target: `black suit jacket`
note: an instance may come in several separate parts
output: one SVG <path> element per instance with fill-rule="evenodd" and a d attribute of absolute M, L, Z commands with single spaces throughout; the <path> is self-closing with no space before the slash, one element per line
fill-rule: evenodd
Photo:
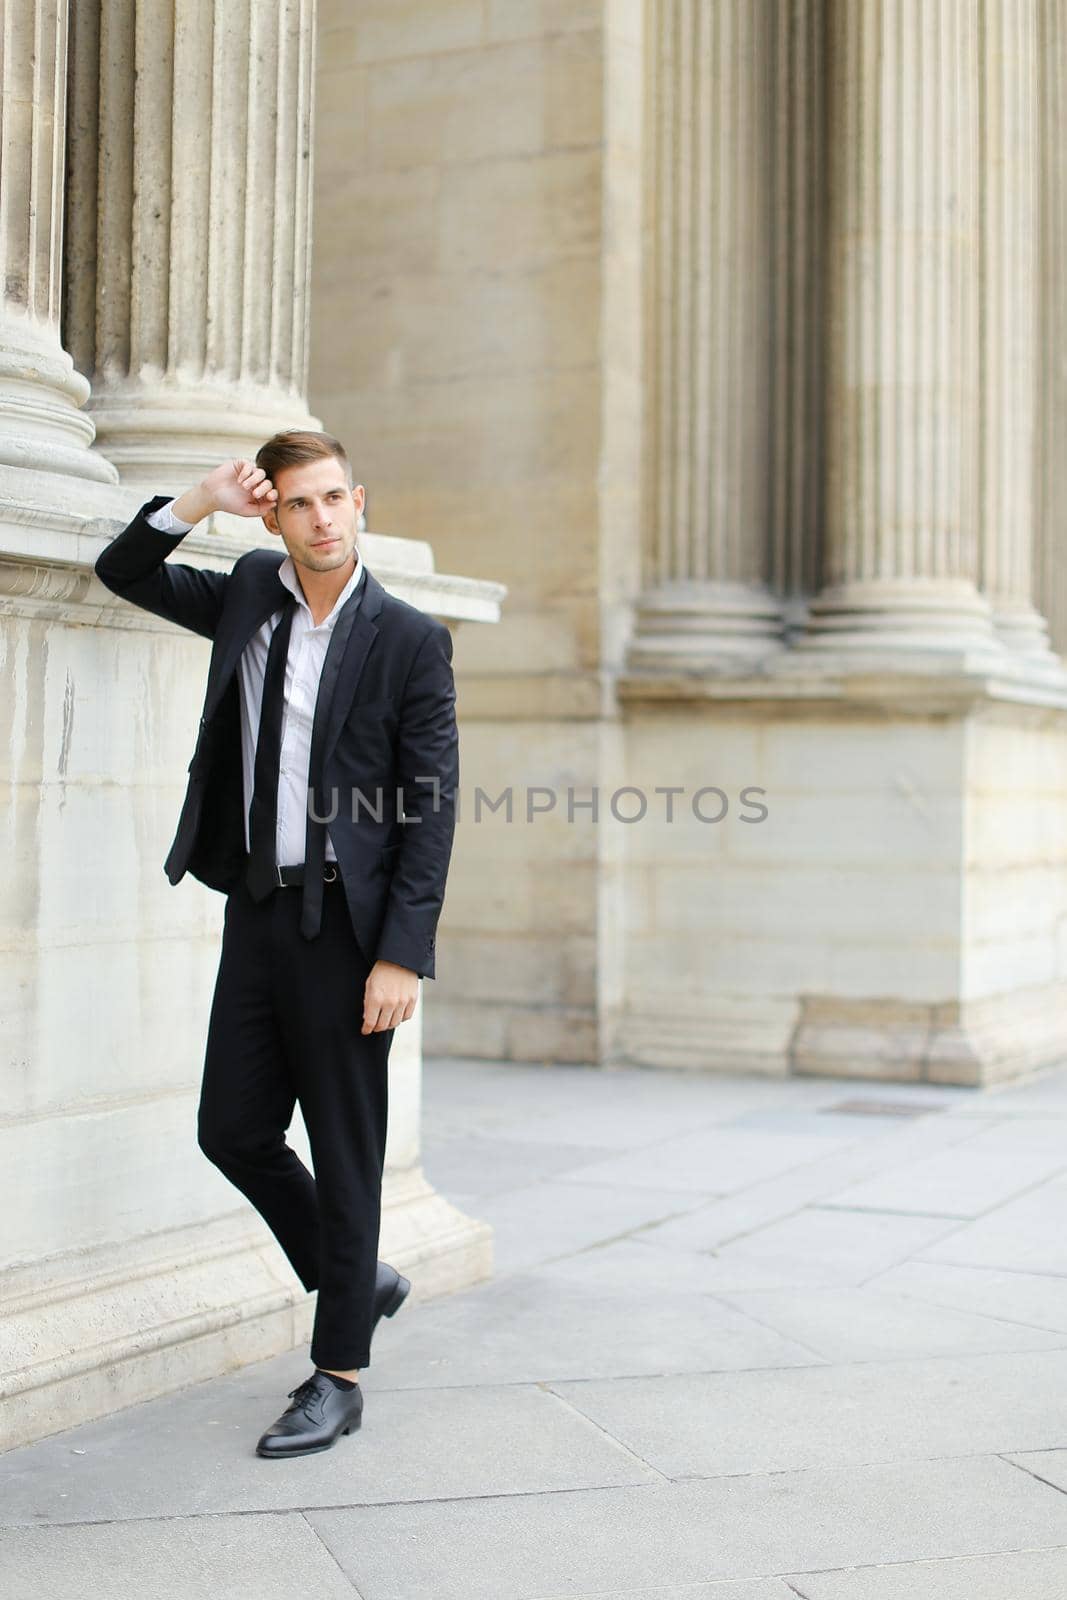
<path fill-rule="evenodd" d="M 327 710 L 319 815 L 337 811 L 328 825 L 357 939 L 366 958 L 396 962 L 427 978 L 435 977 L 435 938 L 453 842 L 459 775 L 451 633 L 444 624 L 388 593 L 367 567 L 362 594 Z M 241 556 L 227 574 L 166 561 L 185 535 L 161 533 L 145 519 L 171 497 L 162 495 L 149 500 L 95 562 L 96 575 L 115 594 L 213 641 L 203 711 L 177 833 L 164 867 L 174 885 L 188 872 L 213 889 L 228 894 L 240 881 L 246 855 L 237 663 L 250 637 L 290 596 L 277 574 L 285 553 L 258 548 Z"/>

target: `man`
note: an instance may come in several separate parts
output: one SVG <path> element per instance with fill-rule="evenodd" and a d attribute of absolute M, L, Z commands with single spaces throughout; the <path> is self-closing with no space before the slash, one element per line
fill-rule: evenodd
<path fill-rule="evenodd" d="M 100 556 L 94 570 L 114 594 L 213 640 L 204 706 L 181 818 L 164 870 L 175 885 L 187 872 L 227 896 L 220 959 L 209 1024 L 198 1118 L 200 1147 L 262 1214 L 307 1289 L 318 1288 L 310 1356 L 315 1369 L 256 1445 L 260 1456 L 282 1457 L 322 1450 L 361 1424 L 360 1378 L 378 1317 L 395 1314 L 411 1285 L 377 1256 L 387 1118 L 387 1061 L 395 1028 L 414 1014 L 420 977 L 435 977 L 435 938 L 454 835 L 458 758 L 451 634 L 446 626 L 386 592 L 360 558 L 356 524 L 366 499 L 340 443 L 328 434 L 291 430 L 275 435 L 249 460 L 229 460 L 175 500 L 155 496 Z M 191 527 L 218 510 L 259 518 L 288 552 L 252 549 L 225 574 L 166 561 Z M 284 1139 L 298 1101 L 308 1133 L 314 1178 Z"/>

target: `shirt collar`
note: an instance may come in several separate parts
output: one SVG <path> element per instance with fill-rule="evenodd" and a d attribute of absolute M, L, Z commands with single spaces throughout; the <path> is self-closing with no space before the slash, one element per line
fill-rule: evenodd
<path fill-rule="evenodd" d="M 364 566 L 358 547 L 355 551 L 356 565 L 352 575 L 339 595 L 332 610 L 319 626 L 327 626 L 332 628 L 340 611 L 358 586 L 364 575 Z M 287 555 L 278 569 L 278 577 L 282 583 L 311 616 L 310 608 L 307 603 L 291 556 Z"/>

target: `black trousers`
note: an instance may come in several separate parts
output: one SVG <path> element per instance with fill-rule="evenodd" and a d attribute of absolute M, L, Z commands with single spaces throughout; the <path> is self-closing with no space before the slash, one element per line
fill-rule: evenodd
<path fill-rule="evenodd" d="M 395 1029 L 362 1035 L 364 986 L 370 969 L 354 937 L 341 879 L 324 885 L 320 935 L 309 942 L 300 935 L 301 890 L 287 886 L 256 904 L 242 884 L 227 897 L 220 960 L 211 1011 L 198 1116 L 198 1141 L 205 1154 L 253 1204 L 269 1226 L 306 1289 L 318 1292 L 310 1355 L 314 1365 L 337 1370 L 361 1369 L 369 1365 L 388 1108 L 387 1061 Z M 298 1101 L 307 1129 L 314 1177 L 284 1138 Z"/>

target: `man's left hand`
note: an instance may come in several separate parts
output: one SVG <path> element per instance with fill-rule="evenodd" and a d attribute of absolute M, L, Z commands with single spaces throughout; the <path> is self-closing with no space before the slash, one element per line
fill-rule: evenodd
<path fill-rule="evenodd" d="M 376 960 L 366 982 L 364 994 L 364 1018 L 361 1032 L 365 1034 L 394 1028 L 412 1016 L 418 999 L 418 974 L 411 969 L 383 960 Z"/>

